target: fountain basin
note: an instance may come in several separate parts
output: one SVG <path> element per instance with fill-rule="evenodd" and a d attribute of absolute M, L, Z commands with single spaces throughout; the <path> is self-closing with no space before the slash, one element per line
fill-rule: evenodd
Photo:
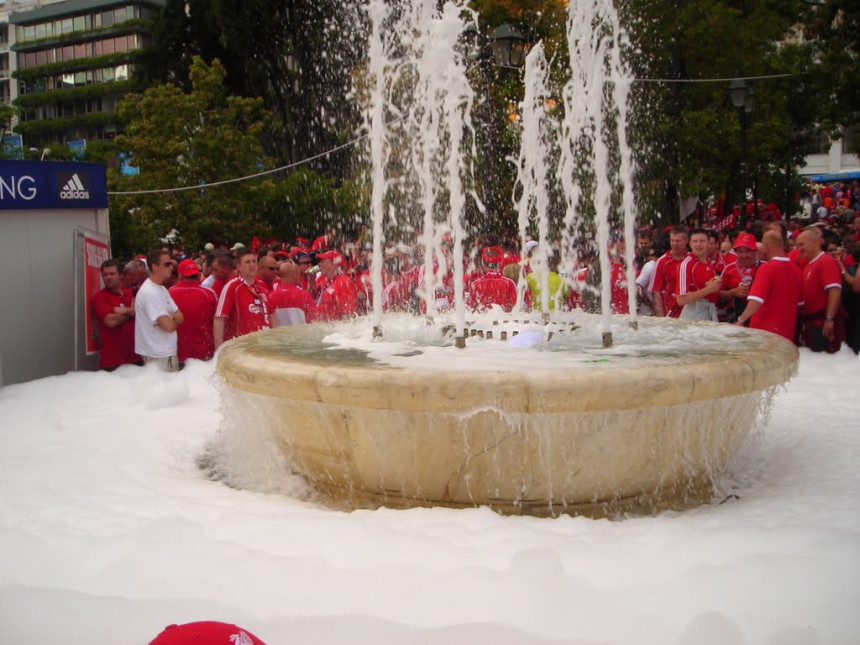
<path fill-rule="evenodd" d="M 465 350 L 435 346 L 428 348 L 444 358 L 424 364 L 420 350 L 396 350 L 388 361 L 348 344 L 330 342 L 344 326 L 309 325 L 276 329 L 236 339 L 219 352 L 217 372 L 231 388 L 247 393 L 248 403 L 261 409 L 272 434 L 294 470 L 304 476 L 325 501 L 339 508 L 487 505 L 499 512 L 547 516 L 566 513 L 596 516 L 687 507 L 710 499 L 714 481 L 751 429 L 769 392 L 796 372 L 798 353 L 795 346 L 776 335 L 717 324 L 654 320 L 654 329 L 670 338 L 690 334 L 693 345 L 643 354 L 642 350 L 628 351 L 623 342 L 611 350 L 566 350 L 559 337 L 523 351 L 512 347 L 509 367 L 471 355 L 481 345 L 496 352 L 506 343 L 494 340 L 471 341 Z M 695 340 L 720 332 L 727 340 L 703 348 Z M 364 334 L 366 323 L 353 323 L 353 333 Z"/>

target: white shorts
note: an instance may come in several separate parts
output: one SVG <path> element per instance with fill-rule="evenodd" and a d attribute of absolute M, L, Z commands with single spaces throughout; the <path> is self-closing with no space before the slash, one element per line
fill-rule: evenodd
<path fill-rule="evenodd" d="M 171 357 L 159 358 L 144 357 L 145 364 L 157 364 L 162 371 L 169 372 L 177 372 L 180 368 L 179 362 L 177 356 L 169 356 Z"/>

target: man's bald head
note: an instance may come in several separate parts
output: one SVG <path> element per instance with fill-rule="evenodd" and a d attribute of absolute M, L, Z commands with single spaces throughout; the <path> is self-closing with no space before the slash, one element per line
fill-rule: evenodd
<path fill-rule="evenodd" d="M 296 285 L 300 283 L 301 273 L 300 267 L 291 261 L 286 261 L 281 264 L 279 271 L 282 283 L 287 284 Z"/>
<path fill-rule="evenodd" d="M 812 260 L 820 254 L 823 243 L 823 236 L 817 227 L 809 227 L 802 232 L 798 237 L 797 242 L 797 248 L 805 258 Z"/>
<path fill-rule="evenodd" d="M 785 242 L 781 231 L 775 230 L 767 230 L 762 237 L 762 241 L 763 249 L 768 259 L 785 255 Z"/>

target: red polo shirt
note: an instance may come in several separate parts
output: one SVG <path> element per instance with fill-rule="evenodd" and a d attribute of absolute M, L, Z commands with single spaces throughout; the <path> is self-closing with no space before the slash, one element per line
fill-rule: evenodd
<path fill-rule="evenodd" d="M 759 302 L 761 306 L 750 319 L 749 327 L 776 333 L 793 342 L 794 340 L 798 306 L 801 299 L 801 271 L 788 257 L 777 257 L 762 264 L 757 271 L 747 299 Z"/>
<path fill-rule="evenodd" d="M 802 277 L 802 302 L 801 313 L 808 315 L 819 313 L 826 309 L 828 301 L 827 291 L 831 288 L 842 288 L 841 270 L 837 261 L 830 255 L 822 251 L 817 257 L 810 261 L 803 270 Z"/>
<path fill-rule="evenodd" d="M 140 357 L 134 352 L 134 319 L 131 318 L 117 327 L 110 328 L 103 322 L 106 316 L 113 313 L 116 306 L 133 307 L 133 297 L 131 288 L 126 288 L 119 294 L 102 289 L 94 294 L 92 300 L 92 310 L 97 321 L 99 338 L 99 360 L 98 365 L 100 369 L 114 368 L 124 364 L 132 364 L 140 362 Z"/>
<path fill-rule="evenodd" d="M 214 354 L 213 319 L 218 302 L 217 298 L 212 290 L 204 287 L 198 283 L 181 281 L 169 290 L 170 295 L 184 316 L 184 322 L 177 329 L 177 356 L 179 361 L 183 362 L 191 358 L 202 360 L 209 360 Z"/>
<path fill-rule="evenodd" d="M 224 341 L 257 331 L 269 328 L 268 319 L 268 295 L 253 285 L 249 285 L 240 277 L 235 277 L 226 284 L 219 299 L 215 314 L 216 317 L 226 317 Z"/>

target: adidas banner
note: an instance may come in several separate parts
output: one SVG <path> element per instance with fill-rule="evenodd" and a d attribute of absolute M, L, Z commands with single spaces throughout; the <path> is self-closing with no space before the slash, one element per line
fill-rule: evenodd
<path fill-rule="evenodd" d="M 0 161 L 0 210 L 39 209 L 43 210 L 56 209 L 106 208 L 108 204 L 105 168 L 103 164 L 64 162 L 30 161 L 5 161 Z"/>

